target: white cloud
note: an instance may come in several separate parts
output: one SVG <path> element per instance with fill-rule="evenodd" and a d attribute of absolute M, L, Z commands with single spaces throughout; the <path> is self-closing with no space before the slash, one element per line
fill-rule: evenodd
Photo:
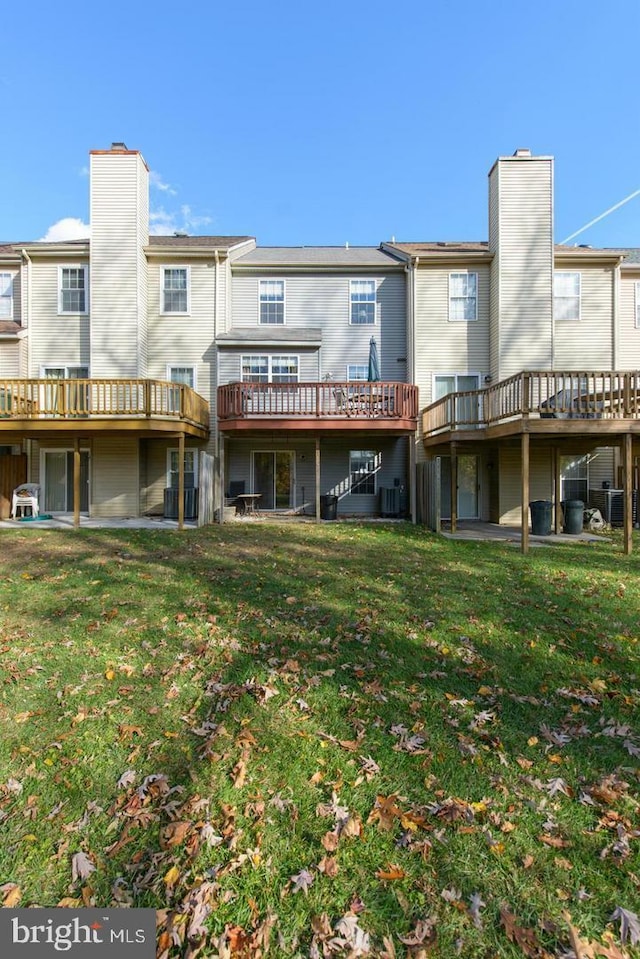
<path fill-rule="evenodd" d="M 177 195 L 177 191 L 169 184 L 163 180 L 162 176 L 156 171 L 150 171 L 149 178 L 150 186 L 160 191 L 172 196 Z"/>
<path fill-rule="evenodd" d="M 150 234 L 155 235 L 171 235 L 177 232 L 182 233 L 193 234 L 212 222 L 212 218 L 207 216 L 201 216 L 194 214 L 190 206 L 185 204 L 181 206 L 179 211 L 167 211 L 164 207 L 160 207 L 150 212 Z"/>
<path fill-rule="evenodd" d="M 68 240 L 84 239 L 90 237 L 90 227 L 79 218 L 65 217 L 50 226 L 45 235 L 41 239 L 42 242 L 56 242 Z"/>

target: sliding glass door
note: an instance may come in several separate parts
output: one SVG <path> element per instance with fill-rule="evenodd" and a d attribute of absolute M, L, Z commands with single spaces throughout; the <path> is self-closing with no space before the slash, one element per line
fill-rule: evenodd
<path fill-rule="evenodd" d="M 74 454 L 72 450 L 45 450 L 43 454 L 44 504 L 44 512 L 72 512 L 74 507 L 73 498 L 74 481 L 73 462 Z M 89 452 L 85 450 L 80 452 L 80 512 L 88 512 L 89 506 Z"/>
<path fill-rule="evenodd" d="M 253 492 L 262 494 L 257 506 L 260 510 L 288 509 L 293 507 L 294 473 L 294 458 L 292 453 L 288 451 L 253 451 L 252 456 L 253 484 Z"/>

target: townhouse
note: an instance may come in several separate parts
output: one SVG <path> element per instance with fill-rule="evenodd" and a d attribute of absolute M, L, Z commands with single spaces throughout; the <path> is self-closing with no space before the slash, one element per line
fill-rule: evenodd
<path fill-rule="evenodd" d="M 262 248 L 249 236 L 150 236 L 148 169 L 140 152 L 117 145 L 91 153 L 90 196 L 91 241 L 0 245 L 0 516 L 9 515 L 11 489 L 25 480 L 40 484 L 42 510 L 99 516 L 171 515 L 204 523 L 225 518 L 225 506 L 256 495 L 260 511 L 283 511 L 320 517 L 402 515 L 439 529 L 443 520 L 476 519 L 522 524 L 526 549 L 530 500 L 553 501 L 559 526 L 561 501 L 578 497 L 588 503 L 597 490 L 622 488 L 629 523 L 633 513 L 640 385 L 640 256 L 637 251 L 558 246 L 553 238 L 553 159 L 523 150 L 497 160 L 489 174 L 489 229 L 487 242 L 387 242 L 367 248 Z"/>

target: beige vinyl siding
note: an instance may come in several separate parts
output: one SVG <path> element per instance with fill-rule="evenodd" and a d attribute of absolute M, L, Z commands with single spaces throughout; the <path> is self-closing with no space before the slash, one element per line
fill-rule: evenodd
<path fill-rule="evenodd" d="M 640 369 L 640 328 L 636 327 L 636 283 L 640 284 L 640 271 L 634 274 L 623 272 L 620 281 L 620 313 L 618 330 L 619 334 L 617 364 L 618 368 L 625 370 L 633 370 Z M 637 304 L 640 306 L 640 296 Z"/>
<path fill-rule="evenodd" d="M 0 342 L 0 378 L 19 378 L 21 375 L 20 350 L 21 342 Z"/>
<path fill-rule="evenodd" d="M 146 260 L 142 251 L 148 240 L 148 201 L 147 176 L 141 156 L 114 154 L 91 155 L 91 272 L 90 276 L 91 342 L 91 376 L 96 377 L 134 377 L 146 375 Z"/>
<path fill-rule="evenodd" d="M 275 332 L 283 328 L 287 330 L 315 328 L 322 330 L 320 365 L 314 379 L 328 376 L 337 381 L 346 379 L 347 364 L 368 364 L 370 337 L 376 337 L 383 380 L 404 382 L 406 377 L 406 287 L 403 273 L 391 274 L 360 274 L 356 270 L 348 274 L 288 274 L 284 271 L 271 277 L 285 280 L 285 326 L 260 326 L 259 321 L 259 274 L 236 273 L 233 277 L 233 328 Z M 350 279 L 376 279 L 376 324 L 350 325 Z M 282 353 L 298 353 L 300 348 L 293 346 L 271 351 Z M 260 352 L 260 347 L 252 348 L 237 352 Z"/>
<path fill-rule="evenodd" d="M 615 270 L 609 267 L 589 266 L 580 266 L 573 262 L 558 261 L 556 265 L 557 271 L 578 272 L 581 277 L 581 315 L 579 320 L 556 320 L 554 324 L 554 368 L 560 370 L 607 370 L 613 367 L 613 314 Z"/>
<path fill-rule="evenodd" d="M 362 434 L 352 439 L 322 438 L 321 443 L 321 463 L 320 494 L 338 495 L 338 515 L 377 515 L 379 511 L 379 487 L 393 487 L 396 479 L 405 484 L 407 442 L 405 438 L 366 437 Z M 225 485 L 227 492 L 231 481 L 245 481 L 245 492 L 259 492 L 253 485 L 251 470 L 251 455 L 253 451 L 291 451 L 294 456 L 295 486 L 295 506 L 298 510 L 304 502 L 307 514 L 315 515 L 316 480 L 315 475 L 315 444 L 297 437 L 284 437 L 273 440 L 257 437 L 251 440 L 233 440 L 226 443 Z M 350 493 L 349 452 L 361 449 L 369 449 L 381 452 L 381 468 L 376 477 L 376 494 L 354 496 Z"/>
<path fill-rule="evenodd" d="M 141 512 L 148 515 L 164 515 L 164 490 L 167 485 L 167 458 L 169 449 L 178 449 L 178 440 L 166 441 L 148 440 L 141 443 Z M 187 442 L 184 447 L 189 450 L 194 449 L 200 451 L 200 447 L 195 444 Z"/>
<path fill-rule="evenodd" d="M 435 374 L 454 373 L 483 373 L 489 370 L 489 290 L 490 274 L 488 265 L 466 266 L 445 266 L 421 267 L 417 270 L 416 289 L 416 384 L 419 388 L 419 410 L 433 402 L 433 378 Z M 477 297 L 477 319 L 473 321 L 449 321 L 449 275 L 453 272 L 472 272 L 478 274 Z M 480 377 L 480 387 L 484 383 Z"/>
<path fill-rule="evenodd" d="M 498 342 L 492 343 L 493 375 L 502 380 L 524 369 L 551 369 L 552 363 L 553 222 L 552 200 L 553 161 L 547 157 L 500 158 L 490 173 L 490 249 L 495 254 L 492 271 L 493 285 L 491 329 Z"/>
<path fill-rule="evenodd" d="M 94 440 L 91 462 L 91 496 L 90 515 L 98 517 L 126 517 L 139 515 L 139 468 L 138 441 L 137 437 L 99 437 Z"/>
<path fill-rule="evenodd" d="M 148 278 L 148 300 L 149 318 L 148 341 L 148 375 L 153 378 L 167 379 L 167 365 L 186 365 L 195 366 L 197 371 L 196 389 L 199 394 L 210 402 L 215 390 L 215 384 L 213 380 L 215 321 L 215 270 L 213 261 L 194 261 L 190 266 L 190 314 L 161 314 L 161 280 L 164 267 L 189 265 L 187 260 L 173 263 L 154 259 L 149 263 Z"/>
<path fill-rule="evenodd" d="M 90 354 L 89 343 L 89 315 L 58 315 L 59 265 L 80 264 L 88 266 L 87 259 L 71 260 L 67 258 L 58 262 L 32 258 L 32 289 L 31 324 L 29 332 L 30 366 L 28 376 L 35 378 L 40 377 L 42 366 L 73 365 L 89 366 Z"/>
<path fill-rule="evenodd" d="M 589 489 L 601 490 L 603 482 L 608 482 L 611 488 L 616 488 L 617 480 L 615 465 L 616 457 L 616 451 L 612 448 L 603 447 L 596 450 L 590 455 L 590 460 L 588 468 L 588 483 Z"/>
<path fill-rule="evenodd" d="M 499 524 L 521 526 L 521 457 L 519 449 L 502 448 L 499 453 L 500 471 L 499 514 Z M 551 449 L 536 450 L 532 448 L 530 462 L 530 481 L 529 502 L 552 499 L 553 485 L 554 480 Z"/>

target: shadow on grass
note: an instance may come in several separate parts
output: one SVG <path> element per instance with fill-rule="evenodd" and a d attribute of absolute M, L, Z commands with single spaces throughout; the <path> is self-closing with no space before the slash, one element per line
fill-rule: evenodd
<path fill-rule="evenodd" d="M 572 795 L 617 773 L 629 760 L 618 741 L 601 738 L 602 720 L 626 724 L 637 693 L 638 560 L 605 548 L 580 545 L 537 550 L 525 558 L 506 545 L 448 542 L 411 527 L 276 527 L 258 524 L 184 533 L 96 530 L 3 538 L 5 574 L 1 595 L 6 618 L 5 643 L 26 644 L 37 661 L 41 628 L 56 674 L 29 695 L 43 743 L 56 740 L 67 761 L 50 786 L 49 807 L 60 801 L 76 811 L 72 822 L 63 810 L 49 819 L 45 875 L 55 883 L 48 891 L 32 875 L 30 897 L 44 905 L 55 904 L 70 890 L 50 862 L 83 845 L 101 861 L 91 883 L 97 901 L 178 907 L 191 887 L 210 881 L 221 887 L 215 924 L 251 925 L 253 912 L 289 912 L 291 930 L 327 907 L 320 898 L 280 897 L 288 877 L 306 867 L 328 826 L 314 812 L 334 791 L 366 822 L 379 795 L 399 795 L 427 821 L 429 804 L 453 797 L 474 804 L 493 794 L 497 816 L 515 802 L 524 828 L 538 831 L 549 797 L 530 780 L 562 776 Z M 416 917 L 449 884 L 469 887 L 465 862 L 445 848 L 433 854 L 434 867 L 411 864 L 411 905 L 406 911 L 390 888 L 372 879 L 376 862 L 398 856 L 396 827 L 345 864 L 346 881 L 336 911 L 366 888 L 381 928 Z M 97 719 L 103 720 L 100 763 L 91 763 L 90 715 L 79 721 L 67 704 L 88 670 L 97 696 L 106 695 L 96 677 L 138 655 L 135 682 L 124 675 Z M 472 881 L 507 896 L 513 877 L 496 856 Z M 44 775 L 30 752 L 20 759 L 25 736 L 17 726 L 10 733 L 16 779 Z M 486 860 L 487 823 L 467 823 L 478 862 Z M 24 875 L 16 865 L 20 844 L 4 852 L 6 875 Z M 594 828 L 594 813 L 575 808 L 576 831 Z M 381 759 L 379 773 L 359 776 L 360 758 Z M 267 846 L 279 859 L 276 880 L 263 862 Z M 71 659 L 56 661 L 56 644 L 71 644 Z M 116 790 L 116 781 L 131 766 L 137 779 Z M 138 678 L 142 659 L 152 664 L 146 680 Z M 608 882 L 623 885 L 627 876 L 613 870 Z M 174 685 L 182 712 L 170 711 Z M 86 814 L 85 799 L 95 802 L 102 811 Z M 55 829 L 61 822 L 64 840 L 56 845 Z M 40 825 L 35 815 L 29 827 L 37 838 Z M 180 839 L 174 823 L 189 823 Z"/>

